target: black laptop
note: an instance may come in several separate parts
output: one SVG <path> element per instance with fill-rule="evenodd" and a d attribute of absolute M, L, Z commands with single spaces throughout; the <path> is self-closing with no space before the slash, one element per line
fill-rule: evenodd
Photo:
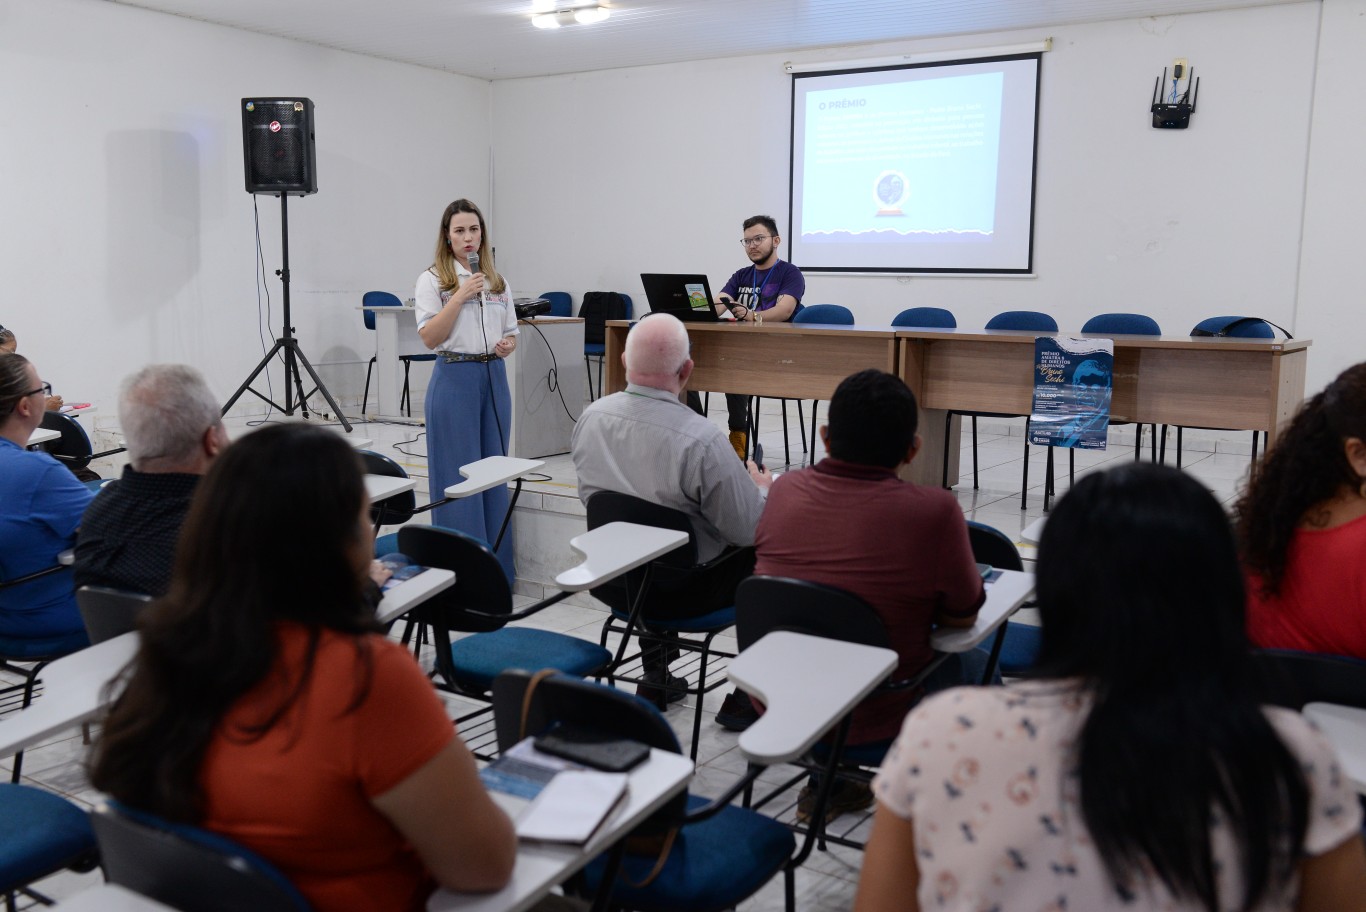
<path fill-rule="evenodd" d="M 652 312 L 670 313 L 685 322 L 719 322 L 721 319 L 716 312 L 706 275 L 674 274 L 648 274 L 640 274 L 644 291 Z"/>

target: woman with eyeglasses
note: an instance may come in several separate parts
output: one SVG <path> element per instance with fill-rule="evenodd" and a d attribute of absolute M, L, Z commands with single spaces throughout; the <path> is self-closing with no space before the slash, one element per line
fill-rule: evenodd
<path fill-rule="evenodd" d="M 63 465 L 47 453 L 27 450 L 28 439 L 41 423 L 50 386 L 42 381 L 32 363 L 19 354 L 0 353 L 0 585 L 57 566 L 59 553 L 73 547 L 77 527 L 94 494 Z M 35 655 L 59 655 L 89 645 L 76 604 L 69 567 L 23 583 L 0 586 L 0 637 L 25 640 Z"/>
<path fill-rule="evenodd" d="M 7 353 L 14 354 L 17 350 L 17 338 L 12 330 L 0 325 L 0 353 Z M 45 399 L 45 410 L 52 411 L 60 409 L 64 404 L 64 398 L 59 395 L 52 395 L 50 388 Z"/>
<path fill-rule="evenodd" d="M 428 438 L 429 487 L 433 497 L 440 497 L 445 488 L 463 481 L 459 467 L 486 457 L 509 455 L 512 404 L 504 360 L 515 350 L 519 331 L 509 283 L 497 271 L 484 218 L 477 205 L 466 199 L 455 200 L 445 208 L 440 223 L 433 264 L 418 277 L 414 293 L 418 332 L 424 344 L 439 356 L 426 394 L 425 413 Z M 433 523 L 460 531 L 494 546 L 510 501 L 505 485 L 496 488 L 437 507 L 432 513 Z M 512 535 L 509 530 L 495 553 L 510 582 L 515 576 Z"/>
<path fill-rule="evenodd" d="M 127 806 L 224 834 L 274 863 L 318 912 L 420 912 L 437 884 L 462 892 L 496 891 L 509 880 L 517 849 L 513 824 L 482 787 L 472 755 L 459 736 L 434 688 L 412 656 L 380 632 L 369 578 L 373 541 L 360 459 L 342 438 L 323 428 L 283 423 L 252 432 L 225 449 L 198 484 L 181 538 L 169 591 L 142 613 L 140 649 L 94 750 L 91 784 Z"/>
<path fill-rule="evenodd" d="M 1055 507 L 1040 543 L 1035 580 L 1042 634 L 1041 653 L 1028 679 L 999 688 L 956 688 L 927 699 L 912 711 L 874 782 L 878 806 L 861 874 L 855 912 L 896 909 L 1163 912 L 1361 912 L 1366 909 L 1366 862 L 1357 797 L 1324 737 L 1296 712 L 1262 703 L 1245 635 L 1243 581 L 1230 524 L 1220 504 L 1198 481 L 1171 468 L 1133 463 L 1081 479 Z"/>

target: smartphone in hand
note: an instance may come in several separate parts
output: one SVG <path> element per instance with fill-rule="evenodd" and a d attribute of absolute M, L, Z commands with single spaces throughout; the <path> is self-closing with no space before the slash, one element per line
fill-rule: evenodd
<path fill-rule="evenodd" d="M 760 469 L 764 468 L 763 445 L 756 441 L 753 448 L 753 460 Z"/>

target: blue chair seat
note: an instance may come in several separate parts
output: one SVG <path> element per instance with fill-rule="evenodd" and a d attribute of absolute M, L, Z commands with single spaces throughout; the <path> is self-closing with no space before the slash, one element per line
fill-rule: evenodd
<path fill-rule="evenodd" d="M 1010 676 L 1017 676 L 1028 672 L 1037 660 L 1041 644 L 1041 627 L 1012 622 L 1006 628 L 1001 651 L 998 660 L 998 667 L 1002 674 Z M 989 652 L 990 640 L 986 645 L 978 647 L 979 651 Z"/>
<path fill-rule="evenodd" d="M 497 630 L 466 637 L 453 643 L 451 649 L 455 677 L 461 687 L 482 692 L 491 689 L 495 676 L 510 668 L 537 670 L 549 667 L 577 677 L 585 677 L 606 666 L 612 657 L 609 651 L 596 643 L 560 633 L 524 627 L 504 627 Z"/>
<path fill-rule="evenodd" d="M 625 854 L 612 894 L 613 904 L 646 912 L 705 912 L 733 907 L 736 896 L 748 896 L 757 891 L 796 849 L 792 830 L 772 819 L 731 805 L 709 819 L 682 827 L 657 878 L 645 887 L 630 886 L 645 879 L 657 863 L 657 856 Z M 599 856 L 583 871 L 588 891 L 595 892 L 601 883 L 607 856 Z M 691 795 L 688 800 L 689 812 L 707 805 L 707 800 Z"/>
<path fill-rule="evenodd" d="M 9 660 L 26 661 L 61 657 L 88 647 L 90 642 L 86 632 L 83 628 L 63 634 L 39 638 L 28 638 L 0 636 L 0 654 Z"/>
<path fill-rule="evenodd" d="M 665 627 L 676 632 L 699 633 L 707 633 L 733 626 L 735 622 L 735 608 L 730 606 L 697 617 L 672 619 L 665 621 L 654 622 L 656 627 Z M 629 612 L 613 608 L 612 613 L 618 620 L 625 621 L 629 619 Z"/>
<path fill-rule="evenodd" d="M 383 535 L 376 539 L 374 553 L 375 557 L 378 558 L 384 555 L 393 553 L 400 552 L 398 541 L 398 532 Z"/>
<path fill-rule="evenodd" d="M 605 344 L 591 343 L 585 343 L 584 347 L 585 355 L 605 355 Z"/>
<path fill-rule="evenodd" d="M 87 814 L 69 801 L 49 792 L 28 786 L 0 782 L 0 893 L 17 888 L 88 858 L 93 864 L 96 848 L 95 837 Z"/>

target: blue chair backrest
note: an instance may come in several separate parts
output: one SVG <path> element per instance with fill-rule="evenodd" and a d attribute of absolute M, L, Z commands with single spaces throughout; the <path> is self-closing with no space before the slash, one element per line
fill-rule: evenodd
<path fill-rule="evenodd" d="M 1217 334 L 1227 329 L 1226 335 L 1230 337 L 1247 338 L 1275 338 L 1275 332 L 1271 325 L 1264 320 L 1247 318 L 1242 316 L 1217 316 L 1203 320 L 1194 327 L 1192 334 L 1197 330 Z M 1244 321 L 1231 326 L 1237 321 Z"/>
<path fill-rule="evenodd" d="M 951 312 L 943 308 L 931 307 L 917 307 L 904 310 L 894 318 L 891 325 L 897 327 L 950 328 L 957 328 L 956 320 Z"/>
<path fill-rule="evenodd" d="M 841 305 L 827 304 L 807 305 L 799 312 L 795 314 L 792 323 L 834 325 L 854 325 L 854 318 L 852 312 L 847 308 Z"/>
<path fill-rule="evenodd" d="M 1080 330 L 1084 333 L 1148 335 L 1161 335 L 1161 330 L 1156 321 L 1146 315 L 1130 313 L 1104 313 L 1090 318 Z"/>
<path fill-rule="evenodd" d="M 397 296 L 385 291 L 370 291 L 363 294 L 363 306 L 369 307 L 384 306 L 403 306 L 402 302 Z M 362 311 L 365 328 L 370 331 L 376 329 L 374 312 Z"/>
<path fill-rule="evenodd" d="M 560 317 L 569 317 L 573 316 L 572 299 L 569 293 L 559 291 L 543 292 L 539 297 L 550 302 L 551 306 L 550 315 Z"/>
<path fill-rule="evenodd" d="M 108 880 L 178 909 L 212 912 L 249 908 L 266 912 L 309 912 L 310 906 L 294 885 L 272 863 L 228 838 L 194 826 L 172 822 L 111 800 L 90 815 Z"/>
<path fill-rule="evenodd" d="M 989 330 L 1023 330 L 1041 332 L 1058 332 L 1058 326 L 1054 318 L 1045 313 L 1033 311 L 1007 311 L 997 314 L 988 321 L 985 328 Z"/>
<path fill-rule="evenodd" d="M 629 320 L 633 319 L 634 311 L 633 302 L 630 296 L 624 293 L 620 293 L 620 296 L 625 306 L 625 319 Z"/>

